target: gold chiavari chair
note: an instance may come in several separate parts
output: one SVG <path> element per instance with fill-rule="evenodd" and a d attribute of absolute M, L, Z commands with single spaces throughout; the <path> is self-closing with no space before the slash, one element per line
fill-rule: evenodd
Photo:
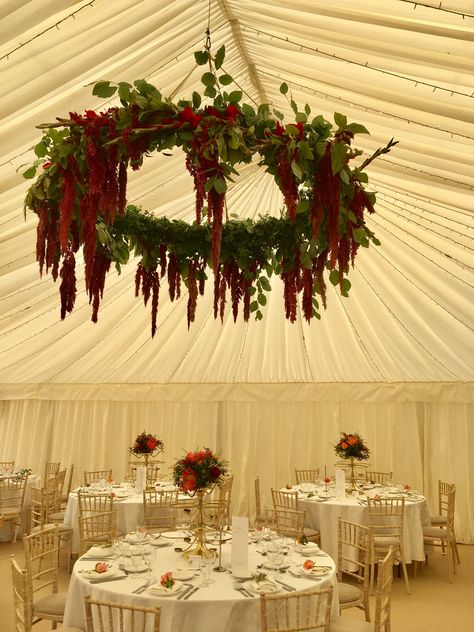
<path fill-rule="evenodd" d="M 154 490 L 150 491 L 144 490 L 143 495 L 144 523 L 147 527 L 147 531 L 161 531 L 175 529 L 175 506 L 178 501 L 178 490 L 166 491 L 160 491 Z"/>
<path fill-rule="evenodd" d="M 63 489 L 63 492 L 61 496 L 61 505 L 65 508 L 67 504 L 69 497 L 70 492 L 71 494 L 72 485 L 74 470 L 74 464 L 71 464 L 69 468 L 69 473 L 67 477 L 66 489 Z"/>
<path fill-rule="evenodd" d="M 84 516 L 78 516 L 79 524 L 80 554 L 82 555 L 90 548 L 95 545 L 103 545 L 107 543 L 112 543 L 116 532 L 116 511 L 108 512 L 97 512 Z"/>
<path fill-rule="evenodd" d="M 320 468 L 316 468 L 312 469 L 295 469 L 296 484 L 305 483 L 314 483 L 319 480 L 320 474 Z"/>
<path fill-rule="evenodd" d="M 112 479 L 112 469 L 106 469 L 104 470 L 88 471 L 84 471 L 84 479 L 85 485 L 90 485 L 93 483 L 104 481 L 108 481 Z"/>
<path fill-rule="evenodd" d="M 271 489 L 274 511 L 280 509 L 286 509 L 299 510 L 298 501 L 298 492 L 289 492 Z M 307 527 L 304 527 L 304 536 L 310 541 L 316 543 L 320 543 L 320 534 L 318 530 Z"/>
<path fill-rule="evenodd" d="M 323 589 L 315 589 L 299 592 L 286 593 L 282 595 L 265 594 L 260 596 L 261 616 L 261 632 L 301 632 L 305 631 L 318 632 L 329 632 L 331 610 L 333 594 L 333 586 Z"/>
<path fill-rule="evenodd" d="M 82 490 L 77 493 L 78 499 L 78 505 L 79 515 L 84 516 L 98 513 L 109 512 L 113 510 L 113 501 L 114 497 L 112 493 L 92 493 Z"/>
<path fill-rule="evenodd" d="M 261 502 L 261 498 L 259 477 L 254 480 L 255 500 L 256 513 L 255 520 L 255 525 L 261 527 L 266 527 L 264 526 L 272 527 L 274 524 L 274 518 L 273 509 L 266 508 L 262 507 Z"/>
<path fill-rule="evenodd" d="M 438 482 L 438 514 L 430 516 L 431 526 L 444 526 L 447 524 L 448 502 L 448 496 L 452 491 L 454 494 L 454 506 L 455 506 L 455 497 L 456 486 L 452 483 L 447 483 L 440 480 Z M 457 564 L 460 564 L 460 559 L 453 525 L 454 546 Z M 453 514 L 455 509 L 453 506 Z"/>
<path fill-rule="evenodd" d="M 12 461 L 0 461 L 0 473 L 7 474 L 12 474 L 14 469 L 15 462 L 14 460 Z"/>
<path fill-rule="evenodd" d="M 379 564 L 376 595 L 375 602 L 375 616 L 373 624 L 355 619 L 347 617 L 336 616 L 331 618 L 329 632 L 390 632 L 391 628 L 391 593 L 393 573 L 394 550 L 390 548 L 386 556 Z"/>
<path fill-rule="evenodd" d="M 160 607 L 146 607 L 125 605 L 107 601 L 96 600 L 89 596 L 86 596 L 85 601 L 87 632 L 145 632 L 146 629 L 150 632 L 159 632 L 160 628 L 160 619 L 161 611 Z"/>
<path fill-rule="evenodd" d="M 454 576 L 457 572 L 456 567 L 456 543 L 454 529 L 454 518 L 455 490 L 451 490 L 447 495 L 446 519 L 446 523 L 441 525 L 425 527 L 423 529 L 424 540 L 425 546 L 436 548 L 438 547 L 442 549 L 442 553 L 446 555 L 448 568 L 448 576 L 450 584 L 454 581 Z"/>
<path fill-rule="evenodd" d="M 275 530 L 281 536 L 293 539 L 299 541 L 304 534 L 304 524 L 306 512 L 292 509 L 283 509 L 279 508 L 274 510 Z"/>
<path fill-rule="evenodd" d="M 375 565 L 377 559 L 382 553 L 384 556 L 389 548 L 393 546 L 395 558 L 401 563 L 403 572 L 407 593 L 410 594 L 408 575 L 406 567 L 404 549 L 404 521 L 405 499 L 401 497 L 395 497 L 391 498 L 368 498 L 369 523 L 373 530 L 371 561 L 371 594 L 374 579 Z"/>
<path fill-rule="evenodd" d="M 381 472 L 370 470 L 365 471 L 366 481 L 375 484 L 384 485 L 388 484 L 392 481 L 393 477 L 393 472 Z"/>
<path fill-rule="evenodd" d="M 60 462 L 46 462 L 45 466 L 44 481 L 45 486 L 47 481 L 51 478 L 56 476 L 58 473 L 60 469 Z"/>
<path fill-rule="evenodd" d="M 337 568 L 339 604 L 341 610 L 352 607 L 357 607 L 364 610 L 366 621 L 370 622 L 370 605 L 369 601 L 370 591 L 370 567 L 372 536 L 372 528 L 342 520 L 338 518 L 338 555 Z M 343 582 L 344 576 L 351 578 L 351 582 Z M 360 587 L 353 581 L 359 583 Z"/>
<path fill-rule="evenodd" d="M 10 476 L 0 479 L 0 513 L 3 517 L 4 522 L 10 523 L 10 535 L 11 543 L 15 543 L 18 535 L 18 531 L 22 528 L 23 508 L 24 508 L 26 488 L 28 478 L 26 474 L 21 476 Z"/>

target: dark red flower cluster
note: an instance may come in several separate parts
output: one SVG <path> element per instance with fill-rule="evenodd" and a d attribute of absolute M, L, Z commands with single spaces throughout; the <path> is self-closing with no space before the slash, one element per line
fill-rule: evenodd
<path fill-rule="evenodd" d="M 174 484 L 179 487 L 182 492 L 193 493 L 197 490 L 208 488 L 220 483 L 227 472 L 227 464 L 221 460 L 208 448 L 204 448 L 204 450 L 189 452 L 173 466 L 173 476 Z"/>

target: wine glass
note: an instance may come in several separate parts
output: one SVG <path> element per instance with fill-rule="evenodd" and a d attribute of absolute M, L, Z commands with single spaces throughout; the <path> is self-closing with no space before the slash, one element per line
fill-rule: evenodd
<path fill-rule="evenodd" d="M 140 543 L 144 543 L 147 533 L 147 526 L 142 524 L 140 524 L 136 526 L 136 530 L 137 538 Z"/>
<path fill-rule="evenodd" d="M 134 570 L 132 576 L 133 577 L 139 577 L 139 570 L 143 565 L 143 547 L 137 545 L 130 547 L 131 565 Z"/>

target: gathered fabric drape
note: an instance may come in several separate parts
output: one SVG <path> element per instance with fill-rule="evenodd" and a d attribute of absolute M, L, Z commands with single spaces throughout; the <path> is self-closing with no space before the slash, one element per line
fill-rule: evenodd
<path fill-rule="evenodd" d="M 170 475 L 173 463 L 186 451 L 208 446 L 230 462 L 230 470 L 235 474 L 232 511 L 236 515 L 255 515 L 253 481 L 259 476 L 264 505 L 271 505 L 270 488 L 295 482 L 294 468 L 320 467 L 322 472 L 333 476 L 336 458 L 333 447 L 341 431 L 358 432 L 366 439 L 371 451 L 370 463 L 374 470 L 393 471 L 393 482 L 408 483 L 426 494 L 432 512 L 437 510 L 437 479 L 456 483 L 457 489 L 456 528 L 458 540 L 469 543 L 474 543 L 474 456 L 470 447 L 474 443 L 473 403 L 403 401 L 279 401 L 265 396 L 268 385 L 261 385 L 262 397 L 260 401 L 234 401 L 217 399 L 205 401 L 5 400 L 0 405 L 0 460 L 15 459 L 17 467 L 29 467 L 41 474 L 46 460 L 60 461 L 62 468 L 74 463 L 76 470 L 75 483 L 81 483 L 84 470 L 112 467 L 115 480 L 120 480 L 126 470 L 129 447 L 137 434 L 144 430 L 155 433 L 165 442 L 162 467 L 164 474 Z"/>

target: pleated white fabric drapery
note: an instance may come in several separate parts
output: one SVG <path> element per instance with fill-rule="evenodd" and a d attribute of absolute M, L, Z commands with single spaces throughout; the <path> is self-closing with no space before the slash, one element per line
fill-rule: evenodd
<path fill-rule="evenodd" d="M 270 488 L 294 482 L 294 468 L 318 467 L 332 476 L 336 459 L 333 448 L 340 431 L 358 431 L 366 440 L 372 452 L 370 463 L 378 471 L 393 471 L 393 481 L 407 483 L 427 494 L 433 512 L 437 510 L 437 489 L 438 479 L 457 483 L 456 533 L 461 542 L 474 542 L 474 457 L 470 448 L 474 442 L 473 405 L 454 403 L 437 404 L 412 401 L 357 401 L 355 397 L 346 401 L 262 401 L 192 401 L 144 402 L 122 401 L 61 401 L 15 400 L 3 402 L 1 409 L 2 444 L 0 454 L 3 459 L 15 459 L 18 466 L 42 468 L 46 459 L 61 462 L 63 468 L 74 462 L 77 482 L 81 482 L 83 470 L 111 467 L 118 481 L 125 471 L 128 457 L 127 450 L 136 435 L 143 430 L 156 433 L 165 443 L 163 472 L 170 475 L 172 465 L 184 452 L 206 446 L 216 450 L 230 462 L 230 469 L 236 475 L 233 494 L 233 513 L 254 514 L 253 480 L 257 475 L 260 479 L 264 502 L 271 503 Z M 267 386 L 261 384 L 262 394 Z"/>

